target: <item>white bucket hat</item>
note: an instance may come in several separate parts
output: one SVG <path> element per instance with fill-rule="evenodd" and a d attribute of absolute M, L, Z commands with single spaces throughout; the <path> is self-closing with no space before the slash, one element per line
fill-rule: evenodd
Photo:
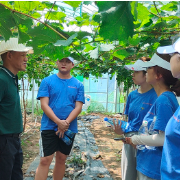
<path fill-rule="evenodd" d="M 159 47 L 157 48 L 157 52 L 160 54 L 169 54 L 177 52 L 180 53 L 180 38 L 178 38 L 173 45 Z"/>
<path fill-rule="evenodd" d="M 146 71 L 146 68 L 143 67 L 144 63 L 143 61 L 138 59 L 134 64 L 129 65 L 125 65 L 124 68 L 128 70 L 139 71 L 144 71 L 142 70 Z"/>
<path fill-rule="evenodd" d="M 157 66 L 161 67 L 170 71 L 171 70 L 170 67 L 170 63 L 160 57 L 155 53 L 152 57 L 150 61 L 146 62 L 145 61 L 143 67 L 148 68 L 148 67 L 152 67 L 157 65 Z"/>
<path fill-rule="evenodd" d="M 33 53 L 33 48 L 31 47 L 26 47 L 26 46 L 22 44 L 18 44 L 18 38 L 10 38 L 9 40 L 0 42 L 0 61 L 1 59 L 1 55 L 9 51 L 25 52 L 30 53 L 28 54 Z"/>

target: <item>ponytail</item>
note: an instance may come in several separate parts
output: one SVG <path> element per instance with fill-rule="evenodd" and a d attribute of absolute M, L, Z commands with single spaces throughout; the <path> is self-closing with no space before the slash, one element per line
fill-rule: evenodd
<path fill-rule="evenodd" d="M 170 88 L 170 90 L 176 94 L 176 96 L 180 96 L 180 81 L 176 78 L 173 77 L 171 71 L 168 70 L 158 66 L 154 66 L 154 70 L 158 76 L 159 75 L 161 74 L 164 80 L 165 85 Z M 157 53 L 157 55 L 163 59 L 168 62 L 170 62 L 170 58 L 172 57 L 168 54 L 161 54 Z"/>
<path fill-rule="evenodd" d="M 176 95 L 177 96 L 179 97 L 180 95 L 180 82 L 177 78 L 177 80 L 170 88 L 170 90 L 174 92 Z"/>

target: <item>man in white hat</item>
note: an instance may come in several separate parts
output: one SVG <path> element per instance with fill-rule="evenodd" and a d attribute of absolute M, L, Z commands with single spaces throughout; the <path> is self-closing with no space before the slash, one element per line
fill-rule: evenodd
<path fill-rule="evenodd" d="M 84 92 L 84 87 L 82 83 L 75 78 L 71 76 L 70 72 L 74 65 L 74 59 L 71 57 L 67 57 L 57 61 L 57 65 L 59 72 L 50 76 L 49 76 L 42 80 L 40 87 L 38 92 L 37 99 L 41 101 L 41 107 L 44 112 L 41 122 L 41 128 L 40 151 L 41 158 L 40 163 L 36 171 L 35 180 L 45 180 L 47 179 L 49 167 L 55 154 L 56 154 L 55 159 L 56 158 L 55 164 L 53 172 L 53 180 L 62 180 L 64 176 L 65 170 L 65 164 L 67 156 L 70 154 L 75 136 L 78 131 L 77 122 L 77 117 L 80 113 L 82 109 L 82 105 L 85 103 Z M 63 141 L 62 136 L 63 137 L 71 141 Z M 55 132 L 59 132 L 59 136 L 55 134 L 58 134 Z M 66 133 L 70 131 L 70 135 Z"/>
<path fill-rule="evenodd" d="M 23 180 L 22 166 L 23 162 L 23 156 L 21 147 L 20 134 L 23 131 L 22 116 L 20 105 L 20 101 L 18 87 L 18 80 L 17 73 L 20 71 L 25 71 L 27 62 L 26 54 L 33 49 L 22 44 L 18 44 L 18 38 L 11 38 L 7 41 L 2 41 L 0 44 L 0 60 L 2 60 L 3 64 L 0 68 L 0 175 L 1 179 L 6 180 Z"/>

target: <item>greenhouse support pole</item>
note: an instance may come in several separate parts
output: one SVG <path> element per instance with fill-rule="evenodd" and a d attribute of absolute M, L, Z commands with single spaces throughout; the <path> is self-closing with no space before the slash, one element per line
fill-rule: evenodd
<path fill-rule="evenodd" d="M 32 79 L 32 119 L 34 119 L 34 79 Z"/>
<path fill-rule="evenodd" d="M 80 17 L 82 17 L 82 10 L 83 2 L 81 2 L 80 7 Z"/>
<path fill-rule="evenodd" d="M 115 76 L 115 114 L 117 111 L 116 112 L 117 105 L 117 86 L 116 73 Z"/>
<path fill-rule="evenodd" d="M 119 92 L 119 113 L 121 113 L 121 93 L 122 95 L 121 87 L 122 83 L 118 86 Z"/>
<path fill-rule="evenodd" d="M 108 86 L 109 80 L 109 76 L 108 74 L 107 83 L 107 91 L 106 104 L 106 112 L 108 112 Z"/>

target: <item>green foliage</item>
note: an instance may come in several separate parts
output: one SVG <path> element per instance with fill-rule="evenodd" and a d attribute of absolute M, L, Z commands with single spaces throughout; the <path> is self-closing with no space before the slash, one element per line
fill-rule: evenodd
<path fill-rule="evenodd" d="M 130 2 L 126 1 L 107 1 L 106 3 L 103 1 L 97 1 L 97 6 L 99 7 L 99 11 L 100 13 L 96 15 L 101 17 L 102 24 L 101 22 L 99 34 L 105 39 L 109 39 L 111 41 L 120 39 L 125 41 L 129 38 L 128 37 L 133 35 L 134 24 L 133 23 L 133 17 L 131 13 Z"/>
<path fill-rule="evenodd" d="M 40 102 L 37 102 L 39 101 L 35 99 L 34 102 L 34 114 L 38 116 L 42 116 L 43 114 L 43 110 L 41 109 Z M 32 99 L 27 99 L 26 112 L 27 114 L 31 114 L 32 112 Z M 23 107 L 22 103 L 21 106 L 22 107 Z"/>
<path fill-rule="evenodd" d="M 22 147 L 27 146 L 27 145 L 24 140 L 21 140 L 21 145 Z"/>
<path fill-rule="evenodd" d="M 60 59 L 66 56 L 73 56 L 77 61 L 73 74 L 79 74 L 88 79 L 90 73 L 96 77 L 101 77 L 103 73 L 108 73 L 112 75 L 117 74 L 117 81 L 119 85 L 123 81 L 126 90 L 133 85 L 130 73 L 124 69 L 124 65 L 133 62 L 143 56 L 147 56 L 151 57 L 155 53 L 158 46 L 171 44 L 171 37 L 179 33 L 179 29 L 180 21 L 178 8 L 180 1 L 154 1 L 150 2 L 142 1 L 95 1 L 99 11 L 92 14 L 82 12 L 79 16 L 75 16 L 77 11 L 81 8 L 83 4 L 92 4 L 92 1 L 65 1 L 65 3 L 73 9 L 72 15 L 76 18 L 67 21 L 67 15 L 64 8 L 56 2 L 44 1 L 0 1 L 0 40 L 4 39 L 7 40 L 11 37 L 18 37 L 20 43 L 27 43 L 28 46 L 32 46 L 34 50 L 34 55 L 30 57 L 29 64 L 25 73 L 21 73 L 20 78 L 25 77 L 30 81 L 33 77 L 39 83 L 46 76 L 48 76 L 52 69 L 56 67 L 55 62 L 58 58 Z M 69 27 L 72 25 L 77 26 L 80 30 L 75 32 L 75 30 L 69 32 L 65 31 L 64 26 Z M 92 33 L 81 31 L 86 25 L 92 29 Z M 101 47 L 106 45 L 106 50 Z M 45 21 L 41 21 L 44 17 Z M 108 46 L 113 47 L 108 49 Z"/>
<path fill-rule="evenodd" d="M 39 56 L 39 57 L 35 55 L 29 55 L 28 60 L 28 64 L 25 72 L 22 71 L 18 73 L 18 77 L 19 79 L 26 78 L 31 84 L 32 79 L 34 79 L 37 84 L 40 85 L 41 81 L 41 80 L 50 75 L 56 66 L 55 63 L 55 61 L 49 61 L 49 59 L 42 57 L 44 56 Z M 30 89 L 31 91 L 31 88 Z"/>
<path fill-rule="evenodd" d="M 103 112 L 102 114 L 107 116 L 111 116 L 110 117 L 114 115 L 114 113 L 110 112 Z"/>
<path fill-rule="evenodd" d="M 120 103 L 125 103 L 125 98 L 123 97 L 127 96 L 123 93 L 122 95 L 121 93 L 120 99 Z"/>
<path fill-rule="evenodd" d="M 78 165 L 79 166 L 85 164 L 86 164 L 86 162 L 82 160 L 81 155 L 82 154 L 79 155 L 75 154 L 70 158 L 72 159 L 67 160 L 68 165 L 69 164 L 73 163 L 74 165 Z"/>
<path fill-rule="evenodd" d="M 80 111 L 82 112 L 78 115 L 80 116 L 84 116 L 88 114 L 88 113 L 84 111 Z"/>
<path fill-rule="evenodd" d="M 91 103 L 87 110 L 88 113 L 97 112 L 104 112 L 105 110 L 104 106 L 100 103 L 101 102 L 91 100 Z"/>

